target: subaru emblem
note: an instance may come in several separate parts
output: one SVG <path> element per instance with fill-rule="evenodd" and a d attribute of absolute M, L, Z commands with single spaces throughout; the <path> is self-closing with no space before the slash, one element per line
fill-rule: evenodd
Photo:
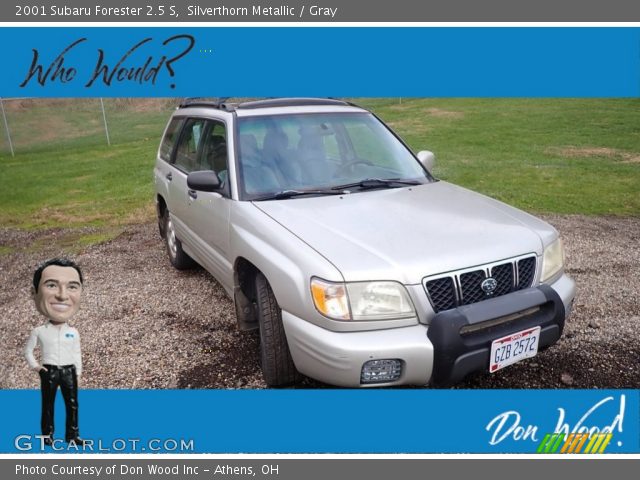
<path fill-rule="evenodd" d="M 484 280 L 481 284 L 481 289 L 486 293 L 484 294 L 490 295 L 495 291 L 498 285 L 498 283 L 494 278 L 490 277 Z"/>

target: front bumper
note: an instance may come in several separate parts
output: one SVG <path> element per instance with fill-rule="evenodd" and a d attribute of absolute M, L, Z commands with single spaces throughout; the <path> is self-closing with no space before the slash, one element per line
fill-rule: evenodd
<path fill-rule="evenodd" d="M 575 292 L 575 283 L 564 274 L 553 285 L 531 288 L 474 304 L 442 312 L 433 318 L 430 325 L 418 324 L 407 327 L 368 331 L 336 332 L 321 328 L 283 310 L 282 318 L 293 361 L 300 372 L 310 377 L 335 386 L 353 387 L 432 384 L 442 386 L 459 382 L 470 372 L 488 370 L 491 342 L 495 339 L 537 325 L 541 326 L 540 348 L 552 345 L 561 337 L 565 319 L 569 316 Z M 400 359 L 403 364 L 402 376 L 394 382 L 367 385 L 360 382 L 363 363 L 376 359 Z M 483 329 L 482 325 L 487 321 L 511 316 L 530 309 L 536 311 Z M 473 334 L 461 335 L 460 329 L 466 325 L 480 326 Z"/>
<path fill-rule="evenodd" d="M 295 365 L 298 371 L 310 377 L 332 385 L 348 387 L 368 386 L 360 383 L 362 365 L 369 360 L 378 359 L 401 359 L 404 364 L 403 372 L 399 380 L 392 383 L 381 383 L 370 386 L 380 386 L 402 384 L 425 385 L 431 376 L 433 361 L 433 346 L 426 336 L 427 326 L 421 325 L 383 330 L 348 332 L 336 332 L 325 329 L 283 311 L 282 318 L 289 347 Z"/>
<path fill-rule="evenodd" d="M 565 310 L 563 302 L 555 290 L 546 285 L 542 285 L 481 302 L 441 312 L 433 318 L 427 335 L 434 346 L 434 372 L 430 382 L 437 386 L 448 386 L 461 381 L 470 372 L 486 370 L 489 364 L 492 341 L 503 336 L 537 326 L 541 327 L 538 349 L 555 344 L 561 336 L 565 320 Z M 468 333 L 460 333 L 466 328 Z"/>

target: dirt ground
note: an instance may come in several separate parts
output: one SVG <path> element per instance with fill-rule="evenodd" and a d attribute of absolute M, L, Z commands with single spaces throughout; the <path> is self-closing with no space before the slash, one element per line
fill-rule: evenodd
<path fill-rule="evenodd" d="M 86 282 L 81 311 L 73 322 L 81 333 L 84 361 L 83 388 L 128 389 L 170 388 L 265 388 L 259 367 L 258 336 L 251 332 L 240 332 L 236 329 L 233 305 L 217 282 L 202 268 L 180 273 L 170 266 L 155 224 L 130 226 L 114 240 L 87 248 L 74 257 L 83 267 Z M 640 219 L 573 216 L 547 216 L 547 220 L 562 233 L 567 252 L 567 272 L 577 281 L 578 291 L 574 311 L 559 342 L 535 357 L 492 374 L 479 374 L 469 378 L 456 388 L 640 388 Z M 55 240 L 69 234 L 66 230 L 27 232 L 0 228 L 0 275 L 0 305 L 2 309 L 0 350 L 5 358 L 0 377 L 0 389 L 37 388 L 38 376 L 28 368 L 21 352 L 30 330 L 42 322 L 30 299 L 30 285 L 33 269 L 44 259 L 63 253 Z M 323 384 L 307 379 L 296 388 L 327 388 Z"/>

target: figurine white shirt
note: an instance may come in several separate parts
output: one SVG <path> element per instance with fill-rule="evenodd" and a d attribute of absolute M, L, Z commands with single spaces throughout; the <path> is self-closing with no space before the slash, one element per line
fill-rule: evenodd
<path fill-rule="evenodd" d="M 60 327 L 48 322 L 47 323 L 33 329 L 28 340 L 24 350 L 25 356 L 29 365 L 32 369 L 36 369 L 40 366 L 46 364 L 58 366 L 75 365 L 77 377 L 81 376 L 82 366 L 80 339 L 78 331 L 64 322 Z M 37 361 L 34 355 L 34 349 L 39 346 L 41 354 L 41 362 Z"/>

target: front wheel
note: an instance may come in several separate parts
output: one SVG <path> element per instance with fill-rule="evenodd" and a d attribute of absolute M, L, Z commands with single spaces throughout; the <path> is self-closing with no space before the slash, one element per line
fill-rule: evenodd
<path fill-rule="evenodd" d="M 171 219 L 168 209 L 165 209 L 163 216 L 163 225 L 164 237 L 168 255 L 171 263 L 176 269 L 182 270 L 190 268 L 194 266 L 194 261 L 183 250 L 181 241 L 176 237 L 175 228 Z"/>
<path fill-rule="evenodd" d="M 271 288 L 263 274 L 258 273 L 255 280 L 257 309 L 260 333 L 260 351 L 263 376 L 268 386 L 282 386 L 294 383 L 300 380 L 301 376 L 296 369 L 292 359 L 283 327 L 281 311 Z"/>

